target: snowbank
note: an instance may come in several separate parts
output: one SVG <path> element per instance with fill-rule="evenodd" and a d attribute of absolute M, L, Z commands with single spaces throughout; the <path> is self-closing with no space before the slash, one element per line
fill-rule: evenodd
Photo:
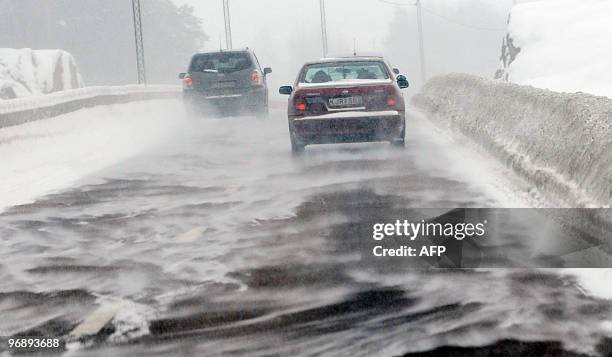
<path fill-rule="evenodd" d="M 433 120 L 455 128 L 481 144 L 529 181 L 553 201 L 564 207 L 610 207 L 612 203 L 612 154 L 612 99 L 581 94 L 565 94 L 460 74 L 432 78 L 413 101 L 418 106 L 428 112 Z"/>
<path fill-rule="evenodd" d="M 604 299 L 612 299 L 612 269 L 608 268 L 603 269 L 564 269 L 563 272 L 569 274 L 576 276 L 581 287 L 587 290 L 588 293 L 593 296 Z"/>
<path fill-rule="evenodd" d="M 48 50 L 14 49 L 0 48 L 0 99 L 11 99 L 44 94 L 82 87 L 83 83 L 74 59 L 68 52 L 61 50 Z"/>
<path fill-rule="evenodd" d="M 101 105 L 106 105 L 153 99 L 175 99 L 179 97 L 181 92 L 181 86 L 161 85 L 146 86 L 140 85 L 127 85 L 125 86 L 93 87 L 87 87 L 59 92 L 41 96 L 34 96 L 10 100 L 0 101 L 0 128 L 65 114 L 79 109 Z"/>
<path fill-rule="evenodd" d="M 582 92 L 612 97 L 612 48 L 609 44 L 612 37 L 612 26 L 610 26 L 610 14 L 612 14 L 612 1 L 592 0 L 523 0 L 513 7 L 510 17 L 508 35 L 504 41 L 502 55 L 502 69 L 498 72 L 497 77 L 515 83 L 550 89 L 561 92 Z"/>

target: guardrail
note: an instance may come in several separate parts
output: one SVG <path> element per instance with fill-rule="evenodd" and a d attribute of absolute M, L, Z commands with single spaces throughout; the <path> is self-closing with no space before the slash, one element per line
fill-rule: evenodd
<path fill-rule="evenodd" d="M 433 78 L 424 87 L 421 93 L 413 98 L 413 103 L 428 113 L 433 121 L 458 130 L 480 144 L 533 184 L 551 200 L 565 207 L 612 207 L 612 99 L 584 94 L 564 94 L 461 74 L 453 74 Z"/>
<path fill-rule="evenodd" d="M 180 86 L 150 86 L 128 85 L 126 86 L 94 87 L 88 87 L 49 94 L 47 95 L 0 101 L 0 128 L 53 117 L 85 108 L 103 105 L 117 104 L 144 100 L 180 98 Z"/>

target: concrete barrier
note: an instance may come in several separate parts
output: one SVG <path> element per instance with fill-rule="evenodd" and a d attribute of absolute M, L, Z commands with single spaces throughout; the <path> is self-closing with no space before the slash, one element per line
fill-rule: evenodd
<path fill-rule="evenodd" d="M 425 111 L 433 121 L 460 131 L 480 144 L 533 184 L 552 201 L 563 207 L 610 207 L 612 203 L 612 99 L 584 94 L 566 94 L 496 81 L 463 74 L 452 74 L 433 78 L 424 87 L 421 93 L 413 98 L 413 104 Z"/>
<path fill-rule="evenodd" d="M 22 124 L 28 122 L 57 116 L 85 108 L 103 105 L 117 104 L 144 100 L 180 98 L 180 86 L 147 86 L 129 85 L 127 86 L 99 87 L 89 87 L 54 93 L 47 95 L 0 101 L 0 128 L 10 126 Z"/>

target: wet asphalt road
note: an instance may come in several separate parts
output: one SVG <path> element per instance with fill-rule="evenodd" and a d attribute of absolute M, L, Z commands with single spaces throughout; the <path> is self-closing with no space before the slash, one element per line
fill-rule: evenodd
<path fill-rule="evenodd" d="M 506 194 L 494 191 L 501 183 L 462 163 L 461 149 L 436 141 L 433 129 L 421 120 L 410 121 L 406 148 L 402 150 L 383 143 L 310 147 L 297 158 L 290 154 L 287 127 L 279 109 L 265 122 L 248 117 L 188 121 L 166 144 L 91 175 L 72 188 L 43 197 L 33 203 L 11 208 L 0 215 L 0 330 L 5 337 L 18 333 L 66 336 L 84 318 L 109 301 L 122 301 L 114 320 L 101 331 L 97 339 L 70 344 L 74 355 L 325 355 L 401 355 L 409 352 L 432 351 L 443 346 L 484 346 L 500 340 L 559 341 L 542 346 L 594 354 L 606 331 L 602 325 L 612 317 L 612 304 L 583 295 L 570 278 L 550 271 L 483 269 L 477 270 L 448 270 L 414 269 L 400 263 L 370 264 L 363 256 L 359 241 L 371 238 L 371 222 L 391 222 L 406 215 L 407 210 L 420 208 L 493 207 L 508 205 Z M 438 351 L 430 355 L 452 354 Z"/>

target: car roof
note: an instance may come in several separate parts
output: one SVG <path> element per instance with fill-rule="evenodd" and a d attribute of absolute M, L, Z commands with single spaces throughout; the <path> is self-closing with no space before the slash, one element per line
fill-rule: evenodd
<path fill-rule="evenodd" d="M 352 52 L 354 53 L 349 53 L 329 54 L 325 57 L 328 58 L 346 58 L 359 57 L 384 58 L 384 56 L 382 53 L 374 52 Z"/>
<path fill-rule="evenodd" d="M 211 51 L 198 52 L 194 54 L 194 56 L 207 54 L 224 53 L 234 53 L 243 52 L 254 53 L 252 52 L 254 51 L 247 47 L 243 48 L 233 49 L 223 49 Z"/>
<path fill-rule="evenodd" d="M 386 62 L 385 58 L 381 56 L 371 56 L 373 55 L 365 56 L 361 56 L 338 56 L 322 58 L 318 60 L 306 62 L 305 65 L 317 64 L 322 63 L 327 63 L 343 61 L 357 62 L 362 61 L 379 61 Z"/>

